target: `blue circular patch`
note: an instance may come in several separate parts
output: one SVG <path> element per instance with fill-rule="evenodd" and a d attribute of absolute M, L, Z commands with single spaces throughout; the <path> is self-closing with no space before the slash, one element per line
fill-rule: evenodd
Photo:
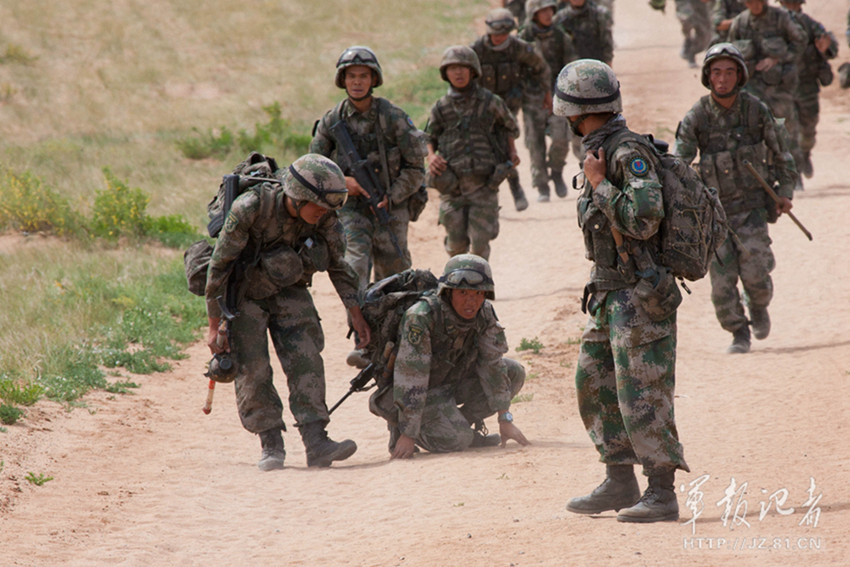
<path fill-rule="evenodd" d="M 648 171 L 648 164 L 643 158 L 639 157 L 635 157 L 629 162 L 628 167 L 630 172 L 634 175 L 640 177 L 647 175 Z"/>

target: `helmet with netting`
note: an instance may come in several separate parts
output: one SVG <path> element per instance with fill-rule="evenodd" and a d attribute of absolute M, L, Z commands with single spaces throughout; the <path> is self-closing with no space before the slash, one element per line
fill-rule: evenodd
<path fill-rule="evenodd" d="M 456 45 L 446 49 L 443 55 L 440 66 L 440 74 L 443 80 L 448 82 L 446 71 L 447 67 L 454 64 L 469 67 L 472 72 L 472 79 L 480 77 L 482 73 L 480 63 L 477 55 L 471 47 L 464 45 Z"/>
<path fill-rule="evenodd" d="M 557 0 L 527 0 L 525 7 L 526 17 L 528 20 L 532 20 L 537 12 L 547 8 L 552 8 L 555 13 L 558 9 L 558 4 Z"/>
<path fill-rule="evenodd" d="M 447 289 L 470 289 L 484 291 L 487 299 L 494 299 L 494 283 L 489 263 L 482 257 L 472 254 L 460 254 L 449 259 L 445 266 L 443 274 L 439 279 L 438 294 L 442 294 Z"/>
<path fill-rule="evenodd" d="M 712 46 L 706 51 L 702 68 L 701 77 L 702 84 L 707 88 L 711 88 L 709 79 L 711 62 L 720 59 L 729 59 L 735 62 L 740 72 L 738 84 L 738 88 L 743 87 L 748 81 L 748 70 L 742 53 L 733 43 L 723 42 Z"/>
<path fill-rule="evenodd" d="M 344 81 L 346 68 L 354 66 L 365 66 L 371 69 L 375 74 L 377 78 L 374 88 L 382 85 L 383 81 L 382 70 L 375 53 L 369 47 L 363 46 L 353 46 L 346 49 L 339 57 L 336 66 L 335 85 L 339 88 L 344 89 L 345 85 Z"/>
<path fill-rule="evenodd" d="M 555 115 L 566 117 L 608 112 L 618 113 L 622 112 L 622 103 L 619 81 L 611 68 L 606 64 L 600 61 L 591 59 L 581 59 L 572 62 L 565 66 L 558 75 L 553 102 Z"/>
<path fill-rule="evenodd" d="M 508 33 L 516 28 L 516 22 L 510 10 L 503 8 L 498 8 L 490 11 L 486 17 L 485 23 L 487 34 L 494 35 L 499 35 Z"/>
<path fill-rule="evenodd" d="M 317 154 L 307 154 L 299 158 L 283 171 L 282 182 L 285 194 L 297 201 L 308 201 L 331 210 L 336 210 L 342 207 L 347 197 L 347 192 L 344 175 L 338 165 L 327 157 Z"/>

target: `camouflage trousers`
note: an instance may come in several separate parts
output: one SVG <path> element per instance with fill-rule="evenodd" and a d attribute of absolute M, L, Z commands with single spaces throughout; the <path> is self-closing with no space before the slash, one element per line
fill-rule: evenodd
<path fill-rule="evenodd" d="M 438 222 L 446 228 L 445 248 L 450 257 L 469 252 L 488 259 L 490 252 L 490 242 L 499 235 L 499 216 L 498 193 L 485 184 L 476 189 L 456 195 L 441 195 Z"/>
<path fill-rule="evenodd" d="M 709 4 L 698 0 L 676 0 L 676 16 L 680 22 L 684 41 L 682 49 L 682 57 L 689 61 L 694 61 L 695 55 L 707 48 L 712 38 L 713 28 L 711 21 Z"/>
<path fill-rule="evenodd" d="M 797 96 L 795 98 L 795 105 L 799 122 L 799 141 L 800 151 L 804 156 L 810 154 L 816 142 L 816 128 L 819 121 L 819 91 L 802 93 L 798 90 Z"/>
<path fill-rule="evenodd" d="M 388 227 L 382 227 L 372 211 L 355 208 L 344 208 L 339 211 L 339 217 L 344 228 L 346 240 L 345 260 L 350 264 L 357 274 L 359 287 L 366 288 L 374 268 L 374 282 L 411 268 L 412 262 L 407 240 L 408 234 L 409 216 L 407 201 L 401 205 L 392 207 L 390 211 L 390 221 Z M 390 232 L 394 234 L 404 256 L 400 256 L 392 242 Z"/>
<path fill-rule="evenodd" d="M 239 316 L 234 319 L 231 332 L 232 348 L 237 366 L 237 374 L 234 381 L 237 407 L 243 427 L 249 431 L 257 433 L 274 428 L 284 428 L 282 402 L 274 385 L 267 337 L 271 335 L 272 343 L 286 377 L 289 391 L 289 406 L 298 426 L 317 421 L 328 423 L 329 419 L 325 398 L 325 376 L 321 352 L 324 346 L 324 337 L 319 318 L 309 291 L 305 287 L 291 286 L 264 300 L 243 300 L 238 306 Z"/>
<path fill-rule="evenodd" d="M 542 106 L 542 100 L 533 100 L 523 106 L 523 115 L 525 139 L 525 145 L 529 150 L 531 165 L 532 183 L 542 193 L 548 194 L 549 171 L 562 171 L 566 162 L 566 158 L 570 148 L 570 132 L 566 117 L 556 116 Z M 550 141 L 547 160 L 546 138 L 548 134 Z"/>
<path fill-rule="evenodd" d="M 433 453 L 452 452 L 465 450 L 471 445 L 473 438 L 472 425 L 496 413 L 489 405 L 485 394 L 474 371 L 467 380 L 457 385 L 447 385 L 428 390 L 422 417 L 419 435 L 415 440 L 419 446 Z M 525 379 L 525 370 L 521 364 L 511 359 L 502 359 L 511 387 L 512 397 L 517 395 L 523 386 Z"/>
<path fill-rule="evenodd" d="M 772 241 L 769 237 L 765 210 L 760 208 L 726 216 L 729 227 L 736 235 L 746 250 L 748 255 L 745 259 L 732 238 L 727 238 L 718 249 L 709 271 L 712 289 L 711 296 L 717 318 L 723 329 L 732 332 L 748 323 L 738 286 L 739 278 L 744 289 L 744 300 L 750 308 L 767 308 L 773 295 L 773 285 L 770 273 L 775 268 L 775 259 L 770 247 Z"/>
<path fill-rule="evenodd" d="M 607 464 L 641 464 L 648 475 L 662 472 L 672 467 L 689 471 L 684 459 L 682 446 L 679 442 L 674 416 L 675 364 L 676 356 L 676 313 L 658 323 L 650 320 L 638 303 L 631 288 L 592 295 L 589 308 L 591 315 L 582 337 L 576 372 L 577 399 L 583 423 L 603 462 Z"/>

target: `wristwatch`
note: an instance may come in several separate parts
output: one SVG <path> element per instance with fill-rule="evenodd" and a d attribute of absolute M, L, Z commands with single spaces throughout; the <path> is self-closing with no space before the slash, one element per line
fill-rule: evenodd
<path fill-rule="evenodd" d="M 504 413 L 503 413 L 498 416 L 498 422 L 502 422 L 511 423 L 513 422 L 513 418 L 512 414 L 508 411 Z"/>

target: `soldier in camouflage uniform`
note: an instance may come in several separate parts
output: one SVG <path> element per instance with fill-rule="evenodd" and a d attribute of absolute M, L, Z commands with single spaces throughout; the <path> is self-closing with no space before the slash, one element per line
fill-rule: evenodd
<path fill-rule="evenodd" d="M 797 176 L 793 160 L 784 143 L 783 132 L 764 103 L 749 93 L 740 91 L 748 79 L 748 71 L 741 52 L 731 43 L 718 43 L 706 52 L 702 70 L 702 84 L 712 91 L 693 106 L 678 126 L 674 153 L 690 164 L 699 151 L 701 175 L 706 185 L 716 187 L 725 210 L 729 229 L 736 237 L 730 235 L 718 249 L 709 271 L 712 285 L 712 299 L 717 317 L 723 328 L 733 334 L 733 341 L 726 351 L 730 353 L 747 353 L 750 348 L 750 324 L 755 338 L 764 340 L 770 332 L 770 320 L 767 309 L 773 294 L 773 285 L 770 273 L 775 265 L 767 226 L 777 215 L 791 210 L 793 190 Z M 746 159 L 768 182 L 777 181 L 782 207 L 776 206 L 744 165 Z M 745 300 L 749 308 L 749 322 L 737 286 L 739 277 L 743 285 Z"/>
<path fill-rule="evenodd" d="M 612 32 L 613 22 L 609 12 L 593 0 L 569 0 L 568 4 L 556 13 L 555 23 L 561 26 L 572 39 L 576 52 L 576 57 L 580 59 L 593 59 L 601 61 L 610 66 L 613 61 L 614 45 Z M 584 152 L 581 146 L 581 137 L 575 134 L 572 138 L 572 147 L 574 155 L 581 163 L 584 158 Z"/>
<path fill-rule="evenodd" d="M 688 471 L 674 421 L 676 337 L 676 309 L 682 298 L 671 272 L 655 262 L 660 248 L 658 230 L 665 211 L 654 150 L 634 140 L 624 120 L 618 80 L 609 66 L 594 60 L 577 60 L 566 66 L 558 76 L 554 113 L 567 117 L 573 130 L 582 133 L 586 154 L 584 164 L 585 186 L 578 202 L 578 220 L 584 236 L 586 256 L 594 263 L 581 305 L 591 315 L 582 337 L 576 372 L 577 399 L 582 420 L 606 467 L 606 480 L 589 495 L 571 499 L 566 508 L 573 513 L 596 514 L 608 510 L 619 510 L 617 520 L 627 522 L 672 521 L 678 519 L 678 504 L 673 482 L 676 468 Z M 633 466 L 640 463 L 648 477 L 648 487 L 641 497 Z"/>
<path fill-rule="evenodd" d="M 565 118 L 554 115 L 544 104 L 544 93 L 538 89 L 536 84 L 530 84 L 525 90 L 523 101 L 523 112 L 525 141 L 530 153 L 532 180 L 538 191 L 538 201 L 547 202 L 550 198 L 549 179 L 553 181 L 558 197 L 566 197 L 567 187 L 563 178 L 563 170 L 569 150 L 569 129 Z M 525 8 L 529 18 L 518 36 L 530 43 L 535 43 L 549 66 L 550 74 L 550 86 L 547 93 L 553 90 L 557 72 L 576 57 L 572 41 L 560 27 L 552 24 L 557 0 L 528 0 Z M 546 142 L 547 133 L 551 141 L 547 161 Z"/>
<path fill-rule="evenodd" d="M 806 0 L 782 0 L 782 4 L 806 33 L 808 39 L 805 50 L 798 64 L 799 73 L 797 90 L 794 99 L 800 125 L 799 144 L 803 159 L 798 165 L 802 174 L 809 178 L 813 176 L 813 166 L 811 160 L 811 152 L 815 144 L 816 128 L 819 118 L 819 94 L 821 86 L 827 86 L 832 83 L 834 77 L 828 60 L 836 57 L 838 52 L 838 42 L 832 33 L 825 30 L 824 26 L 802 11 L 802 5 Z"/>
<path fill-rule="evenodd" d="M 334 212 L 343 205 L 347 192 L 342 172 L 331 160 L 311 153 L 296 160 L 288 169 L 276 172 L 281 184 L 265 183 L 245 192 L 234 201 L 215 246 L 209 265 L 205 292 L 209 326 L 207 341 L 213 353 L 231 352 L 237 368 L 234 382 L 238 410 L 243 427 L 260 436 L 262 452 L 258 467 L 265 471 L 283 468 L 285 455 L 281 430 L 285 430 L 282 414 L 282 402 L 273 383 L 267 340 L 269 334 L 288 383 L 290 408 L 305 445 L 308 467 L 328 467 L 333 461 L 346 459 L 356 451 L 356 444 L 349 440 L 338 443 L 329 439 L 325 430 L 329 417 L 325 399 L 325 377 L 321 354 L 324 344 L 322 328 L 308 288 L 316 271 L 327 271 L 364 345 L 370 341 L 370 330 L 362 316 L 357 301 L 357 281 L 353 271 L 343 258 L 342 228 Z M 237 316 L 230 324 L 230 343 L 220 341 L 219 334 L 222 312 L 218 300 L 225 295 L 230 274 L 237 261 L 249 266 L 238 286 Z"/>
<path fill-rule="evenodd" d="M 471 46 L 477 55 L 481 71 L 481 82 L 482 86 L 502 98 L 515 117 L 520 110 L 523 100 L 523 92 L 527 85 L 535 85 L 539 92 L 545 93 L 541 105 L 545 108 L 551 108 L 551 98 L 548 66 L 540 53 L 535 49 L 534 45 L 510 34 L 517 27 L 511 12 L 504 8 L 499 8 L 489 12 L 485 21 L 487 33 L 475 41 Z M 520 184 L 518 171 L 514 170 L 509 171 L 508 180 L 517 211 L 526 210 L 528 204 L 524 191 Z"/>
<path fill-rule="evenodd" d="M 804 159 L 799 146 L 799 121 L 794 101 L 798 83 L 798 60 L 805 50 L 806 34 L 785 9 L 766 5 L 768 0 L 744 0 L 747 9 L 734 18 L 729 30 L 729 41 L 741 51 L 748 68 L 749 80 L 745 89 L 767 103 L 777 118 L 783 118 L 790 142 L 789 147 L 799 170 Z"/>
<path fill-rule="evenodd" d="M 427 294 L 404 313 L 399 330 L 399 346 L 394 368 L 392 388 L 383 395 L 392 397 L 391 410 L 386 414 L 391 428 L 390 451 L 392 458 L 408 458 L 414 454 L 416 445 L 431 452 L 461 451 L 470 447 L 489 446 L 512 439 L 523 445 L 529 445 L 528 441 L 513 421 L 509 406 L 524 384 L 525 372 L 521 364 L 504 356 L 508 349 L 504 331 L 490 302 L 494 296 L 494 284 L 489 264 L 482 258 L 469 254 L 452 257 L 447 263 L 436 294 Z M 497 413 L 500 435 L 487 435 L 483 420 Z"/>
<path fill-rule="evenodd" d="M 711 43 L 712 44 L 728 41 L 728 32 L 734 17 L 743 12 L 746 8 L 742 0 L 715 0 L 711 13 L 711 19 L 714 31 Z"/>
<path fill-rule="evenodd" d="M 425 135 L 416 128 L 405 112 L 385 99 L 373 95 L 373 89 L 384 83 L 381 68 L 373 50 L 362 46 L 353 46 L 343 52 L 337 61 L 335 83 L 338 88 L 345 89 L 348 96 L 324 115 L 316 126 L 309 151 L 329 157 L 339 163 L 337 144 L 329 130 L 339 119 L 344 121 L 361 158 L 367 159 L 376 171 L 386 196 L 383 204 L 390 216 L 389 228 L 382 227 L 364 195 L 369 195 L 346 170 L 349 198 L 339 215 L 346 233 L 346 259 L 357 273 L 361 287 L 367 286 L 373 268 L 376 281 L 411 267 L 411 256 L 407 245 L 408 229 L 412 205 L 418 203 L 418 193 L 424 180 Z M 391 231 L 402 252 L 400 256 L 390 236 Z"/>
<path fill-rule="evenodd" d="M 502 0 L 502 6 L 510 11 L 512 15 L 518 23 L 525 21 L 526 15 L 525 0 Z"/>
<path fill-rule="evenodd" d="M 514 141 L 519 136 L 519 128 L 509 108 L 501 98 L 478 84 L 481 69 L 475 52 L 467 46 L 452 46 L 445 51 L 440 66 L 441 78 L 450 83 L 449 92 L 436 102 L 431 111 L 427 131 L 429 136 L 428 151 L 429 184 L 441 193 L 440 200 L 439 221 L 446 229 L 445 249 L 451 257 L 469 251 L 488 260 L 490 251 L 490 241 L 496 238 L 499 232 L 498 188 L 510 170 L 519 163 Z M 507 157 L 502 153 L 507 147 Z"/>
<path fill-rule="evenodd" d="M 680 22 L 684 40 L 680 55 L 693 68 L 697 67 L 695 55 L 708 47 L 712 33 L 711 28 L 709 0 L 675 0 L 677 18 Z"/>

